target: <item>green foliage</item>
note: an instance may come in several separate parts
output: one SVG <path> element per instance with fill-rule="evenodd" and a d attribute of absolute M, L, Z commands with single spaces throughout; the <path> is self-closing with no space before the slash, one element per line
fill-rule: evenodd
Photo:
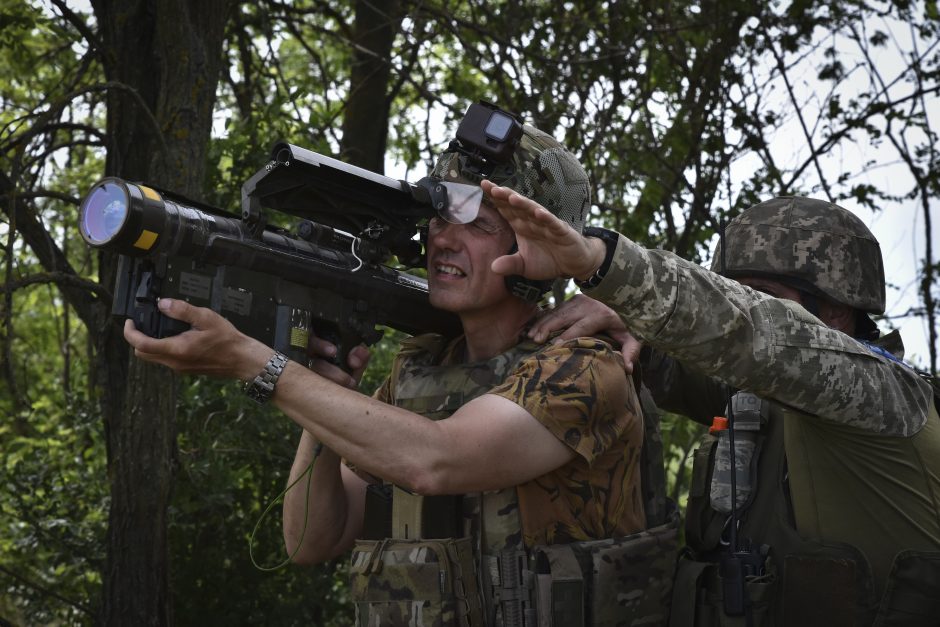
<path fill-rule="evenodd" d="M 940 188 L 940 164 L 928 111 L 936 104 L 938 4 L 802 1 L 783 4 L 728 0 L 644 4 L 572 0 L 565 3 L 474 0 L 402 1 L 402 25 L 388 59 L 393 71 L 386 94 L 390 109 L 387 159 L 417 179 L 429 168 L 468 104 L 482 96 L 517 111 L 576 150 L 592 175 L 598 220 L 648 245 L 661 245 L 693 260 L 703 257 L 719 216 L 730 215 L 770 195 L 803 192 L 880 210 L 911 199 L 930 208 Z M 0 618 L 31 624 L 93 624 L 99 611 L 108 507 L 108 458 L 95 361 L 103 330 L 83 324 L 59 284 L 29 280 L 52 270 L 81 280 L 97 276 L 97 260 L 77 234 L 73 201 L 103 173 L 106 106 L 99 50 L 55 3 L 0 1 L 0 183 L 10 178 L 17 194 L 0 190 L 5 254 L 0 269 L 8 297 L 0 305 L 0 337 L 6 369 L 0 397 Z M 244 623 L 342 625 L 350 623 L 341 564 L 258 572 L 248 560 L 248 538 L 260 514 L 284 487 L 299 432 L 284 416 L 249 404 L 234 385 L 193 378 L 180 393 L 177 476 L 170 515 L 171 590 L 176 621 L 185 624 Z M 218 89 L 203 201 L 237 212 L 242 182 L 268 161 L 270 145 L 281 138 L 330 155 L 340 151 L 346 104 L 351 96 L 355 2 L 348 0 L 240 3 L 226 28 L 225 67 Z M 813 162 L 873 143 L 892 146 L 916 182 L 900 191 L 866 175 L 883 165 L 869 160 L 826 181 Z M 662 423 L 671 493 L 681 501 L 688 484 L 688 455 L 702 428 L 686 419 L 668 415 Z M 382 383 L 401 335 L 389 332 L 375 348 L 360 389 L 369 394 Z M 278 507 L 255 537 L 257 553 L 266 565 L 284 558 Z M 50 238 L 41 251 L 27 246 L 22 223 L 10 231 L 14 197 L 25 203 Z M 899 48 L 906 67 L 883 77 L 874 54 Z M 784 155 L 772 149 L 780 134 L 797 135 L 801 115 L 810 135 Z M 926 299 L 936 287 L 937 263 L 925 258 L 921 275 Z M 69 266 L 53 266 L 46 256 L 51 241 Z M 899 44 L 896 23 L 910 24 L 911 44 Z M 791 97 L 784 80 L 814 85 Z M 94 16 L 76 17 L 94 31 Z"/>
<path fill-rule="evenodd" d="M 0 599 L 19 608 L 23 620 L 31 624 L 88 624 L 97 609 L 101 587 L 101 571 L 104 562 L 103 543 L 106 528 L 108 496 L 105 475 L 105 454 L 102 434 L 93 403 L 79 394 L 64 398 L 54 392 L 36 396 L 31 408 L 11 417 L 11 421 L 0 425 L 0 447 L 4 452 L 0 481 L 5 489 L 0 495 L 0 518 L 3 530 L 0 534 Z M 28 433 L 22 433 L 18 425 L 28 425 Z"/>
<path fill-rule="evenodd" d="M 706 431 L 705 427 L 683 416 L 663 411 L 661 426 L 663 441 L 667 483 L 667 493 L 680 507 L 684 512 L 687 499 L 692 466 L 692 453 L 696 447 L 700 438 Z"/>
<path fill-rule="evenodd" d="M 34 284 L 30 278 L 48 272 L 6 222 L 0 226 L 6 255 L 0 269 L 3 280 L 19 286 L 0 307 L 4 359 L 9 358 L 9 374 L 0 390 L 0 450 L 4 451 L 0 471 L 0 616 L 28 624 L 91 624 L 100 608 L 108 505 L 107 455 L 91 370 L 89 336 L 76 311 L 67 305 L 58 288 L 47 280 Z M 42 192 L 35 195 L 34 208 L 53 243 L 82 278 L 94 274 L 94 258 L 74 228 L 75 209 L 69 200 L 101 173 L 101 158 L 73 136 L 81 122 L 101 123 L 101 112 L 93 98 L 79 107 L 63 98 L 71 80 L 85 72 L 76 36 L 68 26 L 31 2 L 0 2 L 0 61 L 7 70 L 0 82 L 0 172 L 21 182 L 24 191 L 39 180 Z M 36 131 L 57 112 L 64 120 L 44 133 Z M 54 153 L 63 146 L 70 146 L 68 152 Z M 9 208 L 11 200 L 5 196 L 2 202 Z"/>
<path fill-rule="evenodd" d="M 13 385 L 0 387 L 0 413 L 7 418 L 0 423 L 0 450 L 4 451 L 0 472 L 0 517 L 4 531 L 0 535 L 0 588 L 22 609 L 22 617 L 32 624 L 63 620 L 63 624 L 86 623 L 100 603 L 101 571 L 104 562 L 103 543 L 107 519 L 108 497 L 104 436 L 94 397 L 89 395 L 86 329 L 63 302 L 52 285 L 38 285 L 17 291 L 11 305 L 16 324 L 11 346 L 14 363 Z M 26 274 L 37 271 L 32 262 L 23 258 L 18 269 Z M 74 247 L 80 259 L 88 253 L 85 248 Z"/>
<path fill-rule="evenodd" d="M 238 384 L 196 378 L 187 380 L 180 397 L 178 473 L 170 514 L 170 540 L 173 559 L 172 588 L 179 625 L 232 624 L 309 624 L 339 626 L 351 624 L 341 564 L 328 564 L 306 568 L 290 565 L 271 573 L 256 569 L 249 557 L 249 541 L 252 530 L 269 503 L 275 500 L 287 484 L 287 478 L 300 430 L 271 407 L 260 408 L 243 394 Z M 285 560 L 279 505 L 263 520 L 254 539 L 254 554 L 261 566 L 271 566 Z"/>
<path fill-rule="evenodd" d="M 52 283 L 29 284 L 24 280 L 47 271 L 4 223 L 4 247 L 14 265 L 0 264 L 3 280 L 24 284 L 0 308 L 3 319 L 14 321 L 13 326 L 1 325 L 11 373 L 0 390 L 0 448 L 3 452 L 0 475 L 0 615 L 31 624 L 89 624 L 100 607 L 108 501 L 105 442 L 94 390 L 90 389 L 89 338 L 85 327 Z M 0 8 L 0 62 L 8 69 L 0 83 L 0 161 L 5 176 L 20 174 L 25 181 L 42 179 L 46 195 L 37 197 L 36 208 L 51 238 L 83 277 L 93 273 L 93 258 L 74 228 L 74 207 L 65 200 L 100 174 L 101 160 L 76 143 L 67 159 L 47 158 L 54 149 L 71 141 L 62 127 L 46 136 L 33 134 L 33 124 L 55 106 L 69 75 L 79 74 L 77 51 L 65 43 L 74 40 L 68 28 L 28 2 L 4 2 Z M 76 112 L 65 106 L 68 116 Z"/>
<path fill-rule="evenodd" d="M 370 348 L 371 355 L 368 367 L 364 373 L 359 388 L 365 394 L 372 395 L 384 381 L 390 370 L 394 359 L 398 351 L 398 345 L 407 335 L 391 329 L 386 329 L 383 338 L 376 344 Z"/>

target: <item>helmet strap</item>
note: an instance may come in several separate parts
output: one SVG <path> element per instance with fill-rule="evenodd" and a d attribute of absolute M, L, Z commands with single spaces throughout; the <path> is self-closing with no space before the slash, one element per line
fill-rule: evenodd
<path fill-rule="evenodd" d="M 881 334 L 877 325 L 869 316 L 866 312 L 857 309 L 856 314 L 855 337 L 862 340 L 873 341 L 878 339 Z"/>
<path fill-rule="evenodd" d="M 818 318 L 820 317 L 820 305 L 818 297 L 814 294 L 807 291 L 801 290 L 796 290 L 800 293 L 801 303 L 804 309 L 805 309 L 814 316 Z"/>
<path fill-rule="evenodd" d="M 529 303 L 538 303 L 542 298 L 551 288 L 553 280 L 534 280 L 525 278 L 519 275 L 508 275 L 504 279 L 507 290 L 513 295 Z M 511 255 L 518 251 L 518 247 L 515 241 L 506 255 Z"/>

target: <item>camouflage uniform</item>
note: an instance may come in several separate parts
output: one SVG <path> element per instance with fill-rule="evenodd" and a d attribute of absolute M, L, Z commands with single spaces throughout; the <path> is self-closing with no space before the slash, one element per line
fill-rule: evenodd
<path fill-rule="evenodd" d="M 913 370 L 884 352 L 828 327 L 795 302 L 772 298 L 663 251 L 647 250 L 621 236 L 608 274 L 588 295 L 616 309 L 636 336 L 656 349 L 647 365 L 656 401 L 664 408 L 691 414 L 706 422 L 725 411 L 726 391 L 715 379 L 768 400 L 759 425 L 761 449 L 752 470 L 753 485 L 747 485 L 747 468 L 736 476 L 754 493 L 742 514 L 741 533 L 767 554 L 767 574 L 748 583 L 756 624 L 870 624 L 876 615 L 883 624 L 919 624 L 940 612 L 940 425 L 929 384 Z M 711 467 L 700 473 L 698 464 L 691 484 L 687 539 L 697 561 L 679 571 L 673 605 L 673 624 L 744 624 L 702 606 L 720 606 L 722 591 L 714 566 L 728 517 L 714 486 Z M 767 272 L 751 271 L 738 273 L 773 276 L 772 270 L 817 263 L 815 272 L 832 277 L 832 283 L 816 287 L 826 296 L 826 287 L 849 293 L 850 305 L 865 312 L 874 308 L 863 287 L 878 277 L 860 276 L 861 268 L 846 268 L 844 274 L 830 262 L 779 238 L 787 228 L 813 228 L 813 216 L 786 207 L 787 199 L 779 199 L 773 210 L 789 222 L 756 228 L 750 244 L 765 257 Z M 714 456 L 719 444 L 708 435 L 696 455 Z M 816 233 L 818 251 L 834 246 L 827 233 Z M 893 623 L 899 616 L 916 617 L 912 623 Z M 899 339 L 889 336 L 881 341 L 899 348 Z M 794 254 L 772 258 L 780 249 Z"/>
<path fill-rule="evenodd" d="M 621 356 L 604 341 L 583 338 L 555 346 L 522 341 L 498 356 L 478 363 L 462 363 L 463 339 L 448 341 L 435 335 L 406 339 L 377 398 L 437 421 L 483 394 L 499 395 L 521 406 L 576 454 L 570 463 L 521 485 L 487 493 L 420 497 L 395 486 L 372 485 L 367 491 L 363 539 L 357 542 L 352 554 L 351 585 L 358 625 L 404 625 L 524 627 L 542 625 L 566 627 L 662 624 L 667 610 L 675 552 L 677 515 L 667 510 L 656 416 L 644 425 L 643 412 L 650 405 L 648 392 L 640 399 L 637 384 L 626 379 Z M 484 178 L 534 199 L 580 232 L 590 207 L 590 180 L 578 160 L 547 134 L 526 124 L 509 160 L 486 161 L 457 139 L 438 160 L 431 178 L 474 185 Z M 536 303 L 552 283 L 506 277 L 508 292 L 524 300 Z"/>
<path fill-rule="evenodd" d="M 388 534 L 398 538 L 408 533 L 422 549 L 430 541 L 421 540 L 455 532 L 473 547 L 486 625 L 528 625 L 534 619 L 541 594 L 544 624 L 569 625 L 625 625 L 642 616 L 651 624 L 663 623 L 674 555 L 675 528 L 667 525 L 647 533 L 639 466 L 644 441 L 642 411 L 634 385 L 625 378 L 621 356 L 602 340 L 581 338 L 558 345 L 538 345 L 525 341 L 501 355 L 479 363 L 459 364 L 462 338 L 448 343 L 438 336 L 423 336 L 406 340 L 387 380 L 375 398 L 440 420 L 482 393 L 499 395 L 521 405 L 576 454 L 575 459 L 556 470 L 514 488 L 459 497 L 456 507 L 461 520 L 456 531 L 446 523 L 442 533 L 439 512 L 454 511 L 454 497 L 420 497 L 395 488 L 393 508 L 414 499 L 421 503 L 410 508 L 421 514 L 409 517 L 410 527 L 400 524 Z M 401 575 L 401 599 L 392 616 L 376 600 L 392 603 L 371 566 L 379 538 L 356 547 L 353 554 L 353 587 L 360 624 L 431 617 L 430 623 L 446 625 L 417 601 L 409 575 Z M 556 588 L 567 580 L 584 582 L 577 594 L 563 594 Z M 445 549 L 421 552 L 420 559 L 439 560 Z M 397 553 L 381 560 L 407 560 L 397 542 Z M 545 585 L 537 592 L 538 583 L 540 571 Z M 606 585 L 595 584 L 597 571 Z M 378 515 L 367 510 L 367 520 Z M 400 517 L 392 514 L 393 527 Z"/>
<path fill-rule="evenodd" d="M 602 340 L 583 338 L 555 345 L 524 344 L 531 352 L 516 363 L 503 365 L 486 362 L 461 366 L 453 357 L 462 345 L 462 338 L 434 351 L 408 351 L 408 357 L 396 370 L 399 381 L 388 380 L 375 396 L 385 403 L 402 406 L 406 399 L 425 394 L 425 376 L 441 376 L 458 364 L 474 382 L 449 391 L 434 408 L 419 408 L 424 416 L 441 420 L 480 393 L 502 396 L 524 408 L 577 455 L 568 465 L 514 488 L 518 496 L 525 545 L 550 544 L 623 536 L 645 528 L 638 462 L 643 440 L 642 413 L 634 387 L 627 384 L 620 355 Z M 415 346 L 416 340 L 407 340 L 405 347 Z M 510 352 L 500 358 L 511 359 Z"/>

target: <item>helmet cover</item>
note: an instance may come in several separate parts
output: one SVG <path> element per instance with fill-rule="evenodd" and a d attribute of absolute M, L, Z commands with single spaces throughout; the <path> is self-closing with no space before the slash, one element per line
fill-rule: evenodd
<path fill-rule="evenodd" d="M 871 232 L 858 217 L 840 206 L 825 201 L 802 197 L 779 197 L 752 206 L 730 222 L 726 229 L 725 242 L 727 246 L 725 276 L 736 278 L 748 276 L 788 279 L 814 288 L 821 295 L 835 301 L 869 313 L 880 314 L 885 310 L 885 278 L 880 246 Z M 712 263 L 712 271 L 719 272 L 721 267 L 721 246 L 719 242 Z"/>
<path fill-rule="evenodd" d="M 495 168 L 492 175 L 485 177 L 469 165 L 470 158 L 456 151 L 448 151 L 441 155 L 431 173 L 432 178 L 477 185 L 485 178 L 498 185 L 509 187 L 540 204 L 553 214 L 580 232 L 588 216 L 590 207 L 590 184 L 588 176 L 580 162 L 553 137 L 529 125 L 524 125 L 522 138 L 514 151 L 509 165 Z"/>

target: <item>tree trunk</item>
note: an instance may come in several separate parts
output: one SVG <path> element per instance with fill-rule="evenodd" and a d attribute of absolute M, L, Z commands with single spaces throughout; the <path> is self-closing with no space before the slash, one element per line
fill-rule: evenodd
<path fill-rule="evenodd" d="M 230 6 L 230 0 L 181 1 L 92 0 L 102 43 L 101 57 L 108 81 L 123 85 L 109 91 L 108 102 L 106 174 L 134 180 L 143 180 L 193 196 L 200 196 L 218 78 L 222 60 L 223 33 Z M 107 544 L 108 557 L 104 581 L 104 623 L 110 625 L 167 625 L 173 621 L 168 589 L 167 507 L 172 486 L 176 445 L 176 379 L 168 370 L 127 357 L 127 346 L 121 335 L 121 326 L 103 319 L 98 345 L 98 364 L 105 386 L 102 407 L 106 424 L 111 500 Z M 100 274 L 103 285 L 113 286 L 115 267 L 114 255 L 101 255 Z"/>
<path fill-rule="evenodd" d="M 341 154 L 343 159 L 350 163 L 378 173 L 384 173 L 384 159 L 386 150 L 391 99 L 389 88 L 391 73 L 391 52 L 394 39 L 400 28 L 403 17 L 400 0 L 389 0 L 380 4 L 369 0 L 357 0 L 354 31 L 354 56 L 349 97 L 345 109 Z"/>

